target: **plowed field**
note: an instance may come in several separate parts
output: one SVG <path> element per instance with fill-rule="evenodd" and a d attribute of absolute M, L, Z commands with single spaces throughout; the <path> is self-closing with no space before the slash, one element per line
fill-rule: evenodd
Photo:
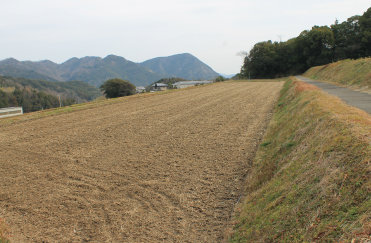
<path fill-rule="evenodd" d="M 244 180 L 258 143 L 261 138 L 283 82 L 256 83 L 238 82 L 232 83 L 220 83 L 166 94 L 134 99 L 110 105 L 8 125 L 0 128 L 0 215 L 8 221 L 14 242 L 221 242 L 226 224 L 230 219 L 233 208 L 242 193 Z"/>

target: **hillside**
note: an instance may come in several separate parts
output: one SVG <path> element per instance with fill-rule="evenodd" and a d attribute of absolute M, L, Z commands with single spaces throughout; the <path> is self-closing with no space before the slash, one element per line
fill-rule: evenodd
<path fill-rule="evenodd" d="M 75 104 L 76 100 L 72 98 L 65 99 L 61 97 L 61 101 L 59 101 L 59 97 L 49 94 L 44 93 L 46 92 L 39 92 L 35 90 L 31 90 L 30 88 L 21 89 L 17 88 L 10 92 L 5 92 L 0 88 L 0 108 L 17 107 L 21 106 L 23 109 L 23 113 L 26 113 L 38 111 L 45 109 L 49 109 L 58 107 L 63 106 L 67 106 Z"/>
<path fill-rule="evenodd" d="M 241 201 L 237 206 L 233 230 L 230 233 L 230 242 L 369 242 L 371 229 L 370 194 L 371 186 L 370 147 L 371 129 L 370 116 L 361 110 L 348 106 L 338 98 L 331 96 L 315 87 L 296 80 L 292 78 L 283 88 L 272 119 L 255 158 L 251 164 L 251 170 L 246 182 L 247 187 Z"/>
<path fill-rule="evenodd" d="M 0 88 L 13 88 L 17 86 L 22 89 L 27 88 L 34 90 L 41 91 L 55 96 L 60 94 L 62 98 L 71 98 L 75 99 L 79 103 L 89 101 L 94 99 L 102 95 L 101 91 L 97 88 L 81 81 L 55 82 L 48 81 L 37 79 L 31 79 L 16 77 L 4 76 L 0 76 Z"/>
<path fill-rule="evenodd" d="M 148 60 L 139 64 L 144 67 L 146 67 L 157 73 L 170 75 L 183 78 L 189 80 L 198 79 L 202 79 L 207 80 L 220 75 L 217 73 L 207 65 L 194 56 L 188 53 L 183 54 L 179 54 L 166 57 L 159 57 Z"/>
<path fill-rule="evenodd" d="M 80 59 L 74 58 L 67 61 L 61 65 L 59 70 L 63 73 L 62 78 L 65 80 L 81 80 L 97 87 L 98 87 L 105 81 L 109 79 L 116 78 L 124 79 L 129 81 L 135 85 L 148 85 L 156 80 L 167 77 L 168 75 L 159 74 L 140 66 L 135 63 L 118 56 L 110 55 L 102 59 L 100 58 L 85 57 Z"/>
<path fill-rule="evenodd" d="M 104 58 L 96 57 L 72 58 L 61 64 L 57 64 L 47 60 L 37 62 L 27 61 L 20 62 L 13 58 L 0 61 L 0 70 L 2 75 L 6 75 L 18 77 L 33 78 L 39 78 L 51 81 L 63 81 L 80 80 L 92 85 L 98 87 L 106 80 L 114 78 L 119 78 L 127 80 L 136 85 L 147 85 L 161 78 L 169 77 L 169 75 L 163 75 L 156 73 L 133 62 L 129 61 L 122 57 L 111 55 Z"/>
<path fill-rule="evenodd" d="M 0 66 L 0 75 L 4 76 L 21 77 L 22 77 L 30 79 L 37 79 L 41 80 L 52 81 L 57 82 L 58 80 L 46 75 L 40 73 L 35 71 L 12 65 L 2 64 L 4 65 Z"/>
<path fill-rule="evenodd" d="M 356 60 L 352 60 L 348 59 L 325 65 L 313 67 L 304 73 L 303 76 L 316 80 L 347 87 L 352 89 L 363 90 L 369 93 L 371 92 L 371 58 L 361 58 Z"/>

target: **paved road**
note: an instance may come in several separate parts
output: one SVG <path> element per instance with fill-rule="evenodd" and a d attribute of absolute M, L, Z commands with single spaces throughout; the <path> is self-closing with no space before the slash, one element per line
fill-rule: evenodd
<path fill-rule="evenodd" d="M 371 95 L 352 90 L 334 85 L 322 82 L 316 81 L 300 76 L 295 77 L 302 81 L 316 86 L 333 95 L 336 95 L 348 104 L 363 110 L 370 114 L 371 114 Z"/>

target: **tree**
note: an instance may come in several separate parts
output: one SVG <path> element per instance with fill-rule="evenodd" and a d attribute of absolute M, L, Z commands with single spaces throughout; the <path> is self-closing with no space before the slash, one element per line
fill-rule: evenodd
<path fill-rule="evenodd" d="M 107 98 L 113 98 L 127 96 L 135 94 L 136 87 L 128 81 L 116 78 L 115 79 L 111 79 L 106 81 L 100 86 L 100 90 L 105 92 L 104 93 L 106 97 Z"/>
<path fill-rule="evenodd" d="M 215 81 L 215 82 L 219 82 L 227 80 L 222 76 L 220 76 L 216 78 Z"/>
<path fill-rule="evenodd" d="M 364 52 L 365 50 L 364 56 L 368 56 L 371 55 L 371 6 L 361 17 L 359 20 L 360 27 L 361 31 L 362 38 L 361 41 L 364 46 Z"/>
<path fill-rule="evenodd" d="M 334 35 L 335 40 L 335 44 L 333 49 L 334 51 L 333 56 L 336 61 L 339 60 L 350 58 L 356 59 L 362 56 L 362 51 L 360 29 L 359 22 L 360 16 L 356 15 L 349 18 L 345 21 L 343 23 L 339 24 L 338 20 L 336 20 L 335 24 L 331 25 L 331 29 Z"/>
<path fill-rule="evenodd" d="M 332 60 L 332 48 L 334 47 L 335 41 L 334 34 L 328 26 L 315 26 L 307 33 L 308 43 L 308 48 L 305 54 L 307 57 L 307 63 L 309 67 L 322 65 L 330 63 Z"/>

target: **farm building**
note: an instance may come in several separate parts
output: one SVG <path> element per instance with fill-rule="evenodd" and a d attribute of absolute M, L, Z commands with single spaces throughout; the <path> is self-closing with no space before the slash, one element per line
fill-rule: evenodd
<path fill-rule="evenodd" d="M 213 83 L 213 81 L 181 81 L 176 83 L 175 84 L 174 82 L 173 87 L 178 89 L 185 88 L 198 85 Z"/>
<path fill-rule="evenodd" d="M 145 87 L 143 86 L 136 86 L 136 92 L 139 93 L 143 93 L 141 92 L 145 91 Z"/>
<path fill-rule="evenodd" d="M 24 114 L 23 113 L 23 107 L 10 107 L 6 108 L 1 108 L 0 111 L 0 118 L 5 117 L 13 116 L 18 115 Z"/>
<path fill-rule="evenodd" d="M 167 84 L 161 83 L 156 83 L 152 85 L 152 90 L 155 91 L 160 91 L 167 90 L 168 86 Z"/>

